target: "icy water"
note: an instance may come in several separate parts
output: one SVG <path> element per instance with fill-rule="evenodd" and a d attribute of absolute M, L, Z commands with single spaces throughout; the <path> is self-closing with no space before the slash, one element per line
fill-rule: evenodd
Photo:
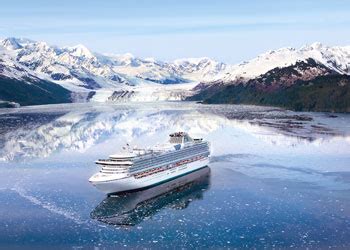
<path fill-rule="evenodd" d="M 196 247 L 227 248 L 323 248 L 332 247 L 349 249 L 350 242 L 350 115 L 318 113 L 296 113 L 277 109 L 248 106 L 208 106 L 190 103 L 151 103 L 145 104 L 94 105 L 90 104 L 54 105 L 0 111 L 0 248 L 86 248 L 124 247 L 137 248 L 192 248 Z M 150 146 L 166 141 L 169 133 L 181 130 L 211 141 L 213 152 L 209 167 L 160 186 L 141 192 L 108 198 L 88 183 L 88 178 L 100 169 L 92 162 L 115 152 L 126 143 L 141 146 Z"/>

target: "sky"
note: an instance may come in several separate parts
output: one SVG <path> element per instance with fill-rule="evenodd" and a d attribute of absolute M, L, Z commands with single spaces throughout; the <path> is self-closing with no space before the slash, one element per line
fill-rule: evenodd
<path fill-rule="evenodd" d="M 236 63 L 253 58 L 259 54 L 274 49 L 285 47 L 300 47 L 317 41 L 330 46 L 339 45 L 350 45 L 350 0 L 319 0 L 315 1 L 305 0 L 282 1 L 272 0 L 150 0 L 97 0 L 93 1 L 85 0 L 37 0 L 33 1 L 23 0 L 10 1 L 6 0 L 0 0 L 0 38 L 13 37 L 23 37 L 46 42 L 53 45 L 68 46 L 83 44 L 93 51 L 114 54 L 130 53 L 140 57 L 151 57 L 169 61 L 177 58 L 196 57 L 209 57 L 228 63 Z"/>

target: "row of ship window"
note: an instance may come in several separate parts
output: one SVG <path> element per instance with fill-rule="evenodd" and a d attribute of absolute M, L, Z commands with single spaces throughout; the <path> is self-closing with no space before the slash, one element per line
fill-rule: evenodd
<path fill-rule="evenodd" d="M 101 173 L 116 174 L 126 173 L 129 171 L 125 170 L 123 171 L 109 170 L 102 168 L 101 172 L 100 170 Z"/>
<path fill-rule="evenodd" d="M 180 161 L 173 164 L 155 168 L 139 173 L 138 173 L 133 176 L 137 179 L 142 178 L 161 172 L 174 168 L 175 168 L 182 165 L 196 161 L 197 161 L 206 157 L 207 156 L 201 155 L 199 156 L 193 157 L 193 158 Z"/>
<path fill-rule="evenodd" d="M 143 160 L 141 164 L 137 164 L 137 162 L 133 167 L 129 167 L 132 172 L 142 169 L 146 166 L 152 164 L 152 165 L 156 165 L 162 163 L 165 159 L 176 158 L 174 157 L 181 158 L 179 157 L 185 158 L 191 155 L 202 153 L 204 153 L 201 151 L 205 150 L 208 156 L 209 152 L 207 143 L 202 143 L 197 145 L 187 148 L 172 152 L 165 155 L 159 156 L 152 159 L 144 160 Z M 112 174 L 117 173 L 128 173 L 127 169 L 117 169 L 119 168 L 111 169 L 107 169 L 112 167 L 113 166 L 110 166 L 106 167 L 102 167 L 102 169 L 100 172 L 104 173 L 108 173 Z M 120 167 L 120 164 L 116 166 Z"/>
<path fill-rule="evenodd" d="M 207 152 L 200 152 L 200 153 L 193 155 L 192 153 L 191 157 L 195 157 L 202 156 L 206 157 L 210 154 Z M 162 165 L 173 164 L 174 160 L 171 161 L 154 164 L 150 164 L 150 166 Z M 189 157 L 188 156 L 186 157 L 178 158 L 177 161 L 180 161 L 185 160 Z M 142 170 L 141 171 L 145 169 L 148 170 L 153 167 L 146 167 L 148 168 L 143 168 L 138 171 Z M 135 173 L 133 172 L 139 172 L 137 171 L 133 170 L 129 172 Z"/>
<path fill-rule="evenodd" d="M 208 146 L 207 143 L 202 143 L 197 145 L 196 145 L 186 148 L 175 151 L 172 152 L 165 155 L 157 156 L 151 159 L 142 159 L 143 162 L 147 161 L 151 161 L 155 158 L 159 159 L 163 159 L 167 157 L 171 154 L 179 153 L 184 152 L 192 152 L 197 149 L 204 149 L 208 150 Z"/>
<path fill-rule="evenodd" d="M 144 171 L 140 173 L 134 174 L 135 178 L 139 178 L 135 176 L 137 176 L 140 174 L 152 172 L 152 174 L 166 170 L 167 170 L 170 168 L 174 168 L 181 165 L 191 162 L 196 161 L 203 158 L 207 157 L 210 154 L 208 153 L 204 154 L 201 154 L 189 159 L 182 160 L 172 164 L 168 165 L 167 164 L 167 168 L 164 168 L 164 166 L 151 169 L 147 168 L 149 170 Z M 127 169 L 118 171 L 114 170 L 109 170 L 103 167 L 101 171 L 100 171 L 101 173 L 112 174 L 119 174 L 128 173 Z"/>
<path fill-rule="evenodd" d="M 152 164 L 155 165 L 159 163 L 162 163 L 162 161 L 169 159 L 181 157 L 185 157 L 199 153 L 201 153 L 204 151 L 209 152 L 208 146 L 207 145 L 203 145 L 200 147 L 198 147 L 180 150 L 169 153 L 166 154 L 161 156 L 155 157 L 152 159 L 144 160 L 140 163 L 135 162 L 133 167 L 129 168 L 134 171 L 141 169 L 148 165 Z"/>
<path fill-rule="evenodd" d="M 104 173 L 126 173 L 129 171 L 126 169 L 117 169 L 102 167 L 101 171 L 99 172 Z"/>
<path fill-rule="evenodd" d="M 137 165 L 134 167 L 130 168 L 131 172 L 135 172 L 135 171 L 143 169 L 148 166 L 151 165 L 156 165 L 163 164 L 167 162 L 172 162 L 176 160 L 179 160 L 187 158 L 190 156 L 197 155 L 205 153 L 209 154 L 209 152 L 197 151 L 199 152 L 191 152 L 191 154 L 181 154 L 174 156 L 168 156 L 167 159 L 169 160 L 163 159 L 150 162 L 147 162 L 147 164 Z"/>
<path fill-rule="evenodd" d="M 186 158 L 192 155 L 194 155 L 208 152 L 207 150 L 203 152 L 203 150 L 197 150 L 190 152 L 186 152 L 174 154 L 169 154 L 164 157 L 160 158 L 150 161 L 144 162 L 140 164 L 135 164 L 133 167 L 129 168 L 133 171 L 135 171 L 143 168 L 149 165 L 155 165 L 164 163 L 166 161 L 170 161 L 170 162 L 180 158 Z"/>

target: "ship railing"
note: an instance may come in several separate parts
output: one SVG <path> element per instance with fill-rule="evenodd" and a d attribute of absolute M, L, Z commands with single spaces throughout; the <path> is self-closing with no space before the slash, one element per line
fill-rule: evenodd
<path fill-rule="evenodd" d="M 112 170 L 102 169 L 101 168 L 100 173 L 109 174 L 128 174 L 128 171 L 120 171 Z"/>
<path fill-rule="evenodd" d="M 174 161 L 171 159 L 170 159 L 166 161 L 158 161 L 160 162 L 156 161 L 151 162 L 148 164 L 152 164 L 155 167 L 168 164 L 170 164 Z M 191 155 L 192 158 L 193 157 L 199 156 L 201 155 L 208 154 L 208 155 L 210 154 L 208 150 L 207 152 L 199 152 L 195 154 Z M 190 156 L 184 156 L 177 158 L 177 161 L 185 160 L 189 158 Z M 145 169 L 149 169 L 152 167 L 148 167 Z"/>
<path fill-rule="evenodd" d="M 132 161 L 127 159 L 123 160 L 106 159 L 99 159 L 95 162 L 97 163 L 98 162 L 110 162 L 124 164 L 130 164 L 134 163 Z"/>
<path fill-rule="evenodd" d="M 112 162 L 116 160 L 108 159 L 99 159 L 96 161 L 99 161 L 103 162 L 101 161 L 108 162 Z"/>
<path fill-rule="evenodd" d="M 129 166 L 122 166 L 106 165 L 102 165 L 102 169 L 113 170 L 122 170 L 127 171 L 129 168 Z"/>
<path fill-rule="evenodd" d="M 185 164 L 189 163 L 206 158 L 206 156 L 202 155 L 198 155 L 189 159 L 183 160 L 181 160 L 177 162 L 172 164 L 168 164 L 154 168 L 151 168 L 145 171 L 134 174 L 134 177 L 137 179 L 145 177 L 156 173 L 161 172 L 174 168 L 178 167 Z"/>

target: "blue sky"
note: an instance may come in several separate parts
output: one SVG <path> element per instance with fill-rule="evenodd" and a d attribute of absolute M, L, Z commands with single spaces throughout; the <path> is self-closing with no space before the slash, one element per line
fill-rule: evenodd
<path fill-rule="evenodd" d="M 68 45 L 83 44 L 92 50 L 107 53 L 124 53 L 129 52 L 142 57 L 153 57 L 164 60 L 171 60 L 176 58 L 208 56 L 224 62 L 233 63 L 249 59 L 267 50 L 288 46 L 297 47 L 317 41 L 330 45 L 350 45 L 350 1 L 340 0 L 327 1 L 323 0 L 314 1 L 304 0 L 284 1 L 260 0 L 202 1 L 180 0 L 173 1 L 165 0 L 144 1 L 128 0 L 123 1 L 117 0 L 90 1 L 86 0 L 40 0 L 30 1 L 26 0 L 6 1 L 0 0 L 0 37 L 25 37 L 58 45 Z"/>

